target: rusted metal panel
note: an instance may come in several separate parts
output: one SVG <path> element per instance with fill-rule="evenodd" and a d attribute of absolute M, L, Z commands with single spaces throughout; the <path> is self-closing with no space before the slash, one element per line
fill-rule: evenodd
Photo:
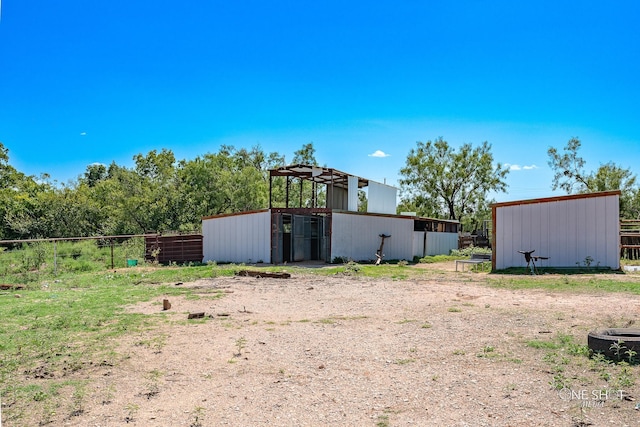
<path fill-rule="evenodd" d="M 190 234 L 188 235 L 169 235 L 165 236 L 161 235 L 149 236 L 145 236 L 145 260 L 153 262 L 154 261 L 162 263 L 171 263 L 202 262 L 203 258 L 203 236 L 199 234 Z"/>

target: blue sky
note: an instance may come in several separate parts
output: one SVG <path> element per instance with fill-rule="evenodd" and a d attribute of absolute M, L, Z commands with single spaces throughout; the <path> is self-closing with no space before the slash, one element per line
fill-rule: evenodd
<path fill-rule="evenodd" d="M 291 157 L 302 145 L 313 141 L 319 163 L 388 184 L 397 184 L 400 169 L 416 142 L 444 138 L 452 145 L 490 143 L 496 161 L 514 166 L 508 178 L 508 193 L 495 195 L 497 202 L 553 195 L 546 151 L 551 146 L 561 149 L 571 137 L 579 137 L 589 171 L 610 160 L 637 173 L 640 159 L 640 33 L 637 29 L 640 2 L 634 0 L 600 1 L 346 1 L 207 1 L 115 0 L 99 3 L 83 0 L 3 0 L 0 24 L 0 140 L 9 151 L 11 165 L 32 176 L 47 173 L 60 183 L 81 176 L 87 165 L 96 162 L 131 166 L 134 154 L 169 148 L 179 160 L 217 151 L 222 143 L 248 148 L 254 145 Z"/>

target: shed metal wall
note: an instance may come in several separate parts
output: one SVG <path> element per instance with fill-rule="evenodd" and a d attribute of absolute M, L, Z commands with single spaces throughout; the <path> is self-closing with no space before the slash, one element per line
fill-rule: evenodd
<path fill-rule="evenodd" d="M 494 268 L 499 269 L 527 265 L 523 255 L 517 252 L 535 250 L 534 255 L 550 257 L 538 265 L 552 267 L 569 267 L 584 266 L 588 256 L 593 259 L 591 265 L 619 269 L 619 194 L 608 194 L 578 197 L 554 198 L 547 201 L 515 203 L 494 206 L 494 255 L 495 263 Z"/>
<path fill-rule="evenodd" d="M 425 250 L 425 232 L 413 231 L 413 257 L 417 256 L 421 258 L 424 256 Z"/>
<path fill-rule="evenodd" d="M 359 190 L 358 186 L 359 178 L 354 176 L 348 176 L 348 211 L 358 211 L 358 190 Z"/>
<path fill-rule="evenodd" d="M 450 254 L 451 250 L 458 248 L 458 233 L 440 232 L 414 232 L 413 237 L 413 256 L 417 256 L 421 257 L 439 255 L 446 255 Z"/>
<path fill-rule="evenodd" d="M 331 190 L 332 198 L 329 205 L 328 203 L 327 206 L 328 208 L 335 209 L 348 210 L 348 189 L 337 187 L 333 187 L 332 192 Z"/>
<path fill-rule="evenodd" d="M 413 256 L 413 219 L 383 216 L 360 214 L 340 213 L 334 212 L 332 216 L 331 245 L 331 259 L 338 257 L 344 257 L 358 261 L 365 260 L 374 260 L 381 241 L 380 234 L 391 235 L 391 237 L 385 240 L 383 251 L 386 259 L 401 259 L 410 260 Z"/>
<path fill-rule="evenodd" d="M 445 255 L 449 255 L 452 250 L 458 248 L 458 233 L 442 232 L 426 232 L 426 243 L 424 256 Z"/>
<path fill-rule="evenodd" d="M 397 188 L 384 184 L 378 183 L 373 181 L 369 181 L 367 203 L 367 211 L 371 213 L 396 214 L 397 206 Z"/>
<path fill-rule="evenodd" d="M 203 219 L 202 226 L 204 261 L 231 262 L 239 263 L 270 262 L 271 250 L 271 215 L 269 210 L 264 211 Z"/>

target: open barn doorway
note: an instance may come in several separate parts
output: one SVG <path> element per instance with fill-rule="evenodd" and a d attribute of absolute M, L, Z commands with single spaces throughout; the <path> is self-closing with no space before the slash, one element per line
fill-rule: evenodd
<path fill-rule="evenodd" d="M 325 249 L 324 227 L 325 217 L 313 215 L 301 215 L 285 213 L 276 213 L 272 219 L 272 225 L 274 232 L 272 235 L 272 262 L 276 264 L 287 262 L 295 262 L 321 260 L 325 260 Z"/>

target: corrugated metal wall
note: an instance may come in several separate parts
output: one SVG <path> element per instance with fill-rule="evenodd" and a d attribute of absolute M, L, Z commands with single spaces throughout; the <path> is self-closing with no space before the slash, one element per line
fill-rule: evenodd
<path fill-rule="evenodd" d="M 452 249 L 458 249 L 458 233 L 438 232 L 426 232 L 426 242 L 425 239 L 425 232 L 413 232 L 413 255 L 421 257 L 439 255 L 449 255 Z"/>
<path fill-rule="evenodd" d="M 413 256 L 417 256 L 421 258 L 424 256 L 425 248 L 424 249 L 425 243 L 425 232 L 419 232 L 413 231 Z"/>
<path fill-rule="evenodd" d="M 413 256 L 413 219 L 407 218 L 399 218 L 359 214 L 338 213 L 334 212 L 332 216 L 331 245 L 331 261 L 336 257 L 343 257 L 359 261 L 376 259 L 375 255 L 380 245 L 380 234 L 391 235 L 391 237 L 385 240 L 383 251 L 386 259 L 399 259 L 411 260 Z"/>
<path fill-rule="evenodd" d="M 426 241 L 425 256 L 444 255 L 449 255 L 452 249 L 458 249 L 458 233 L 440 232 L 427 232 Z"/>
<path fill-rule="evenodd" d="M 271 226 L 271 216 L 269 210 L 265 211 L 203 219 L 202 226 L 204 261 L 230 262 L 241 263 L 270 262 L 271 238 L 270 234 Z"/>
<path fill-rule="evenodd" d="M 619 195 L 614 195 L 571 198 L 564 200 L 542 201 L 538 203 L 510 204 L 505 206 L 495 205 L 495 269 L 501 269 L 517 266 L 525 266 L 526 262 L 518 250 L 526 251 L 535 250 L 534 255 L 550 257 L 537 265 L 552 267 L 570 267 L 583 266 L 587 257 L 593 258 L 592 266 L 619 268 Z"/>

